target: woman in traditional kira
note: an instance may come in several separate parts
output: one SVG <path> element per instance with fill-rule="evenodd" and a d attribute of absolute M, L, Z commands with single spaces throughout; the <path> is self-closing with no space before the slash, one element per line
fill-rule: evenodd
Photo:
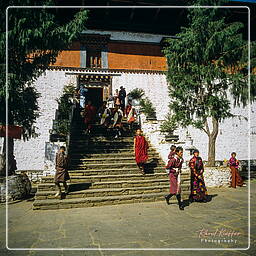
<path fill-rule="evenodd" d="M 191 201 L 202 202 L 207 202 L 207 190 L 205 184 L 203 175 L 204 169 L 204 167 L 202 159 L 199 155 L 199 152 L 196 148 L 193 153 L 193 157 L 191 158 L 189 162 L 189 166 L 191 171 L 191 192 L 190 199 Z"/>
<path fill-rule="evenodd" d="M 232 152 L 231 154 L 231 158 L 229 160 L 229 164 L 231 171 L 231 186 L 232 188 L 236 188 L 236 186 L 241 186 L 241 188 L 244 184 L 243 180 L 240 175 L 238 171 L 239 166 L 239 162 L 236 158 L 236 152 Z"/>

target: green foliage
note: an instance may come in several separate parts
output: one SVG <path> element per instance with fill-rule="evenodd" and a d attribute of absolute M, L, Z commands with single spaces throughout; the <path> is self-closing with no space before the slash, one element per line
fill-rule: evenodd
<path fill-rule="evenodd" d="M 25 137 L 29 138 L 33 133 L 33 125 L 39 114 L 37 100 L 39 95 L 33 86 L 33 82 L 45 71 L 50 64 L 54 63 L 59 52 L 69 47 L 72 41 L 76 39 L 81 31 L 85 29 L 85 23 L 87 19 L 87 11 L 78 9 L 65 15 L 61 14 L 60 9 L 38 8 L 11 8 L 7 9 L 8 15 L 8 88 L 6 92 L 5 71 L 5 51 L 0 51 L 0 66 L 1 70 L 0 79 L 0 123 L 6 123 L 6 97 L 8 100 L 8 110 L 9 124 L 14 124 L 23 126 L 25 133 Z M 54 0 L 41 0 L 37 1 L 27 0 L 9 0 L 2 4 L 4 8 L 14 5 L 17 6 L 26 5 L 30 6 L 39 5 L 54 5 Z M 0 43 L 0 49 L 5 49 L 6 34 L 5 31 L 5 14 L 0 17 L 1 24 Z"/>
<path fill-rule="evenodd" d="M 177 124 L 173 122 L 173 118 L 172 120 L 171 116 L 168 115 L 166 119 L 167 120 L 164 120 L 160 127 L 161 132 L 172 134 L 175 129 L 177 128 Z"/>
<path fill-rule="evenodd" d="M 58 100 L 57 98 L 58 106 L 58 120 L 67 120 L 69 119 L 69 115 L 73 104 L 72 103 L 71 99 L 74 93 L 75 89 L 74 85 L 72 84 L 68 84 L 70 85 L 66 85 L 63 90 L 63 94 Z"/>
<path fill-rule="evenodd" d="M 231 92 L 235 100 L 233 104 L 241 104 L 246 105 L 248 102 L 248 78 L 240 67 L 246 65 L 245 61 L 247 52 L 247 42 L 242 38 L 241 29 L 244 25 L 237 22 L 229 24 L 225 23 L 225 12 L 223 9 L 207 8 L 193 8 L 188 11 L 189 23 L 188 27 L 183 27 L 180 33 L 176 35 L 179 39 L 168 39 L 166 48 L 164 50 L 167 60 L 168 66 L 167 79 L 169 83 L 170 109 L 170 121 L 184 127 L 192 125 L 203 130 L 206 121 L 208 117 L 212 117 L 218 121 L 223 120 L 232 116 L 231 109 L 232 102 L 229 98 Z M 196 2 L 200 5 L 207 5 L 213 1 L 200 0 Z M 255 100 L 255 95 L 252 95 L 251 100 Z M 254 85 L 251 91 L 255 93 Z M 231 69 L 236 72 L 230 72 Z"/>
<path fill-rule="evenodd" d="M 139 88 L 137 88 L 133 89 L 133 90 L 129 92 L 128 96 L 132 98 L 133 99 L 141 99 L 144 95 L 145 94 L 144 90 Z"/>
<path fill-rule="evenodd" d="M 141 111 L 145 114 L 147 118 L 155 118 L 155 108 L 150 100 L 146 97 L 140 100 Z"/>

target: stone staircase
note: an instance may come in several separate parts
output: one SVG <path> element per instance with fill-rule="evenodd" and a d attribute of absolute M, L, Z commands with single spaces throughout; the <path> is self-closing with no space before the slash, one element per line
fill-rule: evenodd
<path fill-rule="evenodd" d="M 104 133 L 100 127 L 95 124 L 93 134 L 89 136 L 83 135 L 83 130 L 77 127 L 73 130 L 72 134 L 69 154 L 70 158 L 69 172 L 71 179 L 69 183 L 69 195 L 63 194 L 62 200 L 54 198 L 56 192 L 54 183 L 53 176 L 49 176 L 43 177 L 36 194 L 33 209 L 53 209 L 76 208 L 118 204 L 144 202 L 151 202 L 160 200 L 164 200 L 163 196 L 168 193 L 169 187 L 169 180 L 164 168 L 165 164 L 151 145 L 149 149 L 149 160 L 146 169 L 146 174 L 142 175 L 138 169 L 134 159 L 133 148 L 133 135 L 134 131 L 130 132 L 126 131 L 120 139 L 114 139 L 112 135 L 104 136 Z M 182 198 L 188 198 L 190 187 L 190 178 L 189 173 L 184 172 L 182 175 Z M 128 124 L 124 122 L 125 128 Z"/>

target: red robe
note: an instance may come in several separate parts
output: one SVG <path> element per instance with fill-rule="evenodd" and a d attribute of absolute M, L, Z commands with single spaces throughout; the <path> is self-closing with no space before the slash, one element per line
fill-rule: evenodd
<path fill-rule="evenodd" d="M 180 174 L 177 173 L 177 171 L 180 171 L 182 166 L 183 160 L 184 159 L 181 159 L 176 156 L 173 156 L 168 162 L 166 169 L 168 169 L 170 170 L 169 174 L 170 184 L 170 194 L 180 194 L 181 191 L 180 184 L 178 177 Z"/>
<path fill-rule="evenodd" d="M 90 105 L 86 105 L 85 107 L 84 114 L 84 120 L 85 124 L 89 124 L 93 123 L 96 113 L 96 108 L 94 106 Z"/>
<path fill-rule="evenodd" d="M 240 175 L 238 170 L 239 166 L 239 161 L 235 158 L 231 157 L 229 161 L 229 165 L 231 170 L 231 187 L 236 188 L 236 186 L 243 186 L 243 180 Z"/>
<path fill-rule="evenodd" d="M 135 159 L 137 164 L 145 163 L 148 159 L 148 143 L 145 138 L 144 136 L 136 136 L 135 139 Z"/>

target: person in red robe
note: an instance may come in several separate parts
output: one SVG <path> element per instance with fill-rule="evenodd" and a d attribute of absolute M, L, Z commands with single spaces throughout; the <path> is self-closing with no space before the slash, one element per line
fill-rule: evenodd
<path fill-rule="evenodd" d="M 85 133 L 87 134 L 91 132 L 92 126 L 92 125 L 94 122 L 96 114 L 96 108 L 93 106 L 91 101 L 89 100 L 87 105 L 85 106 L 84 113 L 84 122 L 86 126 L 86 130 Z"/>
<path fill-rule="evenodd" d="M 183 148 L 181 147 L 177 147 L 175 153 L 175 157 L 174 155 L 171 159 L 170 158 L 166 167 L 169 171 L 170 187 L 170 193 L 167 195 L 165 197 L 167 204 L 170 204 L 169 201 L 172 196 L 175 195 L 178 201 L 179 208 L 180 210 L 184 210 L 184 206 L 182 201 L 181 200 L 181 194 L 180 179 L 180 175 L 183 162 L 183 157 L 182 159 L 183 153 Z"/>
<path fill-rule="evenodd" d="M 147 141 L 143 135 L 141 129 L 139 129 L 136 131 L 136 135 L 134 139 L 134 147 L 135 159 L 138 166 L 142 173 L 143 174 L 145 174 L 145 163 L 147 162 L 148 158 L 148 150 L 149 146 Z"/>
<path fill-rule="evenodd" d="M 236 188 L 236 186 L 241 186 L 241 188 L 244 184 L 243 180 L 240 175 L 238 171 L 239 166 L 239 162 L 236 158 L 236 153 L 234 152 L 232 152 L 231 157 L 229 160 L 229 164 L 231 171 L 231 186 L 232 188 Z"/>

